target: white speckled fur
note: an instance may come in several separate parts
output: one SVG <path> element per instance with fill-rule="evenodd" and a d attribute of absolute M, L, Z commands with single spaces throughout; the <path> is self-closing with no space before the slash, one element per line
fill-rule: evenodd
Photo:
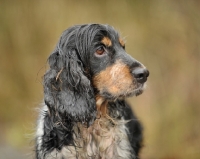
<path fill-rule="evenodd" d="M 84 127 L 83 125 L 79 123 L 74 126 L 74 131 L 76 135 L 74 133 L 74 140 L 76 144 L 76 148 L 72 146 L 67 146 L 63 147 L 61 151 L 54 150 L 45 156 L 46 159 L 130 159 L 134 158 L 134 154 L 127 136 L 128 130 L 125 125 L 127 121 L 123 120 L 112 119 L 108 116 L 109 117 L 103 117 L 95 121 L 93 125 L 88 128 Z M 47 105 L 43 106 L 39 117 L 36 135 L 37 139 L 37 143 L 38 145 L 37 149 L 40 153 L 38 155 L 43 156 L 42 152 L 39 151 L 41 147 L 42 141 L 44 122 L 44 117 L 48 110 Z M 81 133 L 78 133 L 77 129 L 81 129 Z"/>

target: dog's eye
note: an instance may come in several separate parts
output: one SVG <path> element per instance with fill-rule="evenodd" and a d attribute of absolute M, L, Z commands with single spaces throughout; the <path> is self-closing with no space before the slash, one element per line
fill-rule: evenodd
<path fill-rule="evenodd" d="M 101 55 L 103 55 L 105 52 L 105 50 L 103 46 L 101 46 L 97 48 L 96 53 L 96 54 Z"/>

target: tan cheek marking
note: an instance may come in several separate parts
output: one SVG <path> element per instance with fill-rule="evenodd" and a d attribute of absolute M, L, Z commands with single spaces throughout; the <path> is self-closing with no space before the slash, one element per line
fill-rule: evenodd
<path fill-rule="evenodd" d="M 119 39 L 119 43 L 120 43 L 122 47 L 125 47 L 125 43 L 120 37 Z"/>
<path fill-rule="evenodd" d="M 113 95 L 117 95 L 123 93 L 124 93 L 132 87 L 133 87 L 133 78 L 128 67 L 126 65 L 119 61 L 118 60 L 115 64 L 105 69 L 105 70 L 101 72 L 93 78 L 94 86 L 100 90 L 101 91 L 105 89 L 110 93 Z"/>
<path fill-rule="evenodd" d="M 108 37 L 105 37 L 100 41 L 107 46 L 112 46 L 112 42 L 111 41 Z"/>

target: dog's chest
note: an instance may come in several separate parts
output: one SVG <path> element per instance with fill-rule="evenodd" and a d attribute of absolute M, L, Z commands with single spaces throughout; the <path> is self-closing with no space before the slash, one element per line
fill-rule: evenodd
<path fill-rule="evenodd" d="M 75 146 L 67 146 L 62 149 L 63 158 L 64 157 L 74 159 L 123 159 L 127 159 L 132 158 L 132 151 L 128 138 L 127 133 L 127 129 L 125 125 L 125 121 L 121 120 L 114 120 L 108 116 L 107 117 L 101 118 L 96 120 L 93 125 L 88 128 L 85 127 L 81 124 L 76 125 L 74 128 L 74 140 Z"/>

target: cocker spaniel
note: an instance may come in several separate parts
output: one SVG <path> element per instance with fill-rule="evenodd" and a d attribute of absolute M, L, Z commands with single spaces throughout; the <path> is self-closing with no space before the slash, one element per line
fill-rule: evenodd
<path fill-rule="evenodd" d="M 117 31 L 112 27 L 108 25 L 96 24 L 87 24 L 85 25 L 78 25 L 71 27 L 63 32 L 57 45 L 53 53 L 49 56 L 48 61 L 50 68 L 45 74 L 43 83 L 44 89 L 44 104 L 41 109 L 38 121 L 36 135 L 36 158 L 39 159 L 127 159 L 137 159 L 139 151 L 141 147 L 142 137 L 142 130 L 141 125 L 124 98 L 140 94 L 144 91 L 145 83 L 150 72 L 139 62 L 126 53 L 125 48 L 125 43 L 120 37 Z"/>

